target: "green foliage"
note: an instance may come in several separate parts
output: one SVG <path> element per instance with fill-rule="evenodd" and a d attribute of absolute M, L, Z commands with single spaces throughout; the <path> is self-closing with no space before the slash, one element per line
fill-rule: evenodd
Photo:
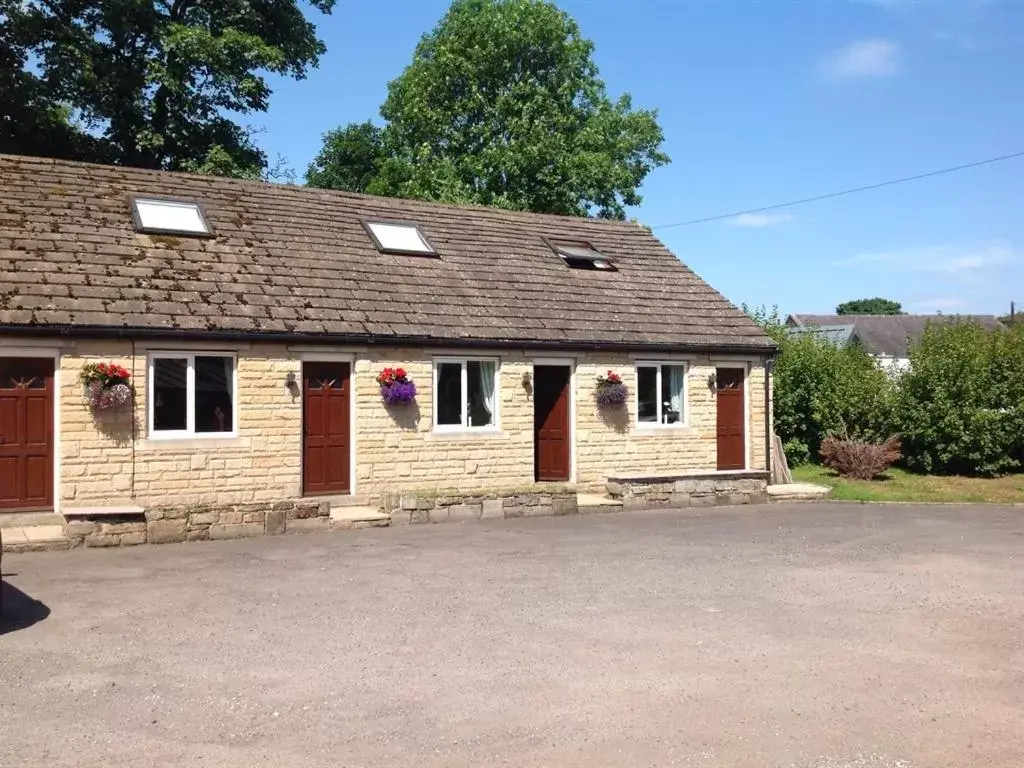
<path fill-rule="evenodd" d="M 196 169 L 236 176 L 257 176 L 267 163 L 248 130 L 229 119 L 225 113 L 243 114 L 267 110 L 270 88 L 261 71 L 302 79 L 325 50 L 297 0 L 258 2 L 254 0 L 52 0 L 48 2 L 0 1 L 0 91 L 5 95 L 0 108 L 0 152 L 38 154 L 171 170 Z M 310 0 L 308 4 L 328 14 L 335 0 Z"/>
<path fill-rule="evenodd" d="M 840 304 L 836 309 L 837 315 L 893 315 L 904 314 L 901 303 L 878 297 L 850 301 Z"/>
<path fill-rule="evenodd" d="M 364 191 L 393 196 L 478 204 L 550 213 L 624 218 L 625 207 L 641 203 L 638 188 L 651 169 L 669 162 L 660 148 L 664 138 L 653 111 L 633 109 L 629 95 L 610 100 L 592 58 L 593 48 L 570 16 L 547 0 L 456 0 L 437 27 L 422 38 L 407 69 L 391 83 L 381 113 L 387 122 L 380 134 L 363 123 L 330 132 L 306 179 L 311 185 Z"/>
<path fill-rule="evenodd" d="M 902 378 L 896 419 L 903 434 L 906 463 L 909 468 L 925 472 L 996 475 L 1024 466 L 1024 327 L 1018 325 L 1011 329 L 989 331 L 974 323 L 964 322 L 930 326 L 910 352 L 911 368 Z"/>
<path fill-rule="evenodd" d="M 324 136 L 322 149 L 308 168 L 306 178 L 309 186 L 365 193 L 380 170 L 385 158 L 382 129 L 367 121 L 359 124 L 353 123 L 345 127 L 328 131 Z"/>
<path fill-rule="evenodd" d="M 812 334 L 790 334 L 779 320 L 777 311 L 762 308 L 748 312 L 772 337 L 779 346 L 773 374 L 775 431 L 782 439 L 789 463 L 797 464 L 816 458 L 822 441 L 830 435 L 843 435 L 855 440 L 880 441 L 889 436 L 894 390 L 893 381 L 859 345 L 841 347 Z"/>

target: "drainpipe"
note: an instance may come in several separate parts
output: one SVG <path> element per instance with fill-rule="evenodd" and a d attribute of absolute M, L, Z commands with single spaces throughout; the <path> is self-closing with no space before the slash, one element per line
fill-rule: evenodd
<path fill-rule="evenodd" d="M 765 377 L 764 395 L 765 399 L 765 457 L 766 463 L 765 468 L 769 474 L 769 485 L 771 482 L 772 460 L 772 422 L 771 375 L 773 368 L 774 358 L 767 358 L 764 363 Z"/>

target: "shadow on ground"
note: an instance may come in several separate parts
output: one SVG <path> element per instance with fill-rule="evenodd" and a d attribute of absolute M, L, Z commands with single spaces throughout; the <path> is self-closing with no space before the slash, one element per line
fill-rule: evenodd
<path fill-rule="evenodd" d="M 24 629 L 46 619 L 50 614 L 50 608 L 41 602 L 32 598 L 8 582 L 0 580 L 0 635 Z"/>

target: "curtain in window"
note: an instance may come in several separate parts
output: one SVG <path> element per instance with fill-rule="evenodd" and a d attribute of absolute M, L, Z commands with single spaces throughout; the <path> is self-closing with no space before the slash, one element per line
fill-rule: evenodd
<path fill-rule="evenodd" d="M 667 370 L 669 375 L 670 399 L 670 408 L 677 414 L 679 423 L 683 418 L 683 403 L 682 399 L 684 368 L 681 366 L 667 366 Z"/>
<path fill-rule="evenodd" d="M 490 362 L 480 362 L 479 367 L 480 385 L 483 398 L 483 404 L 488 416 L 488 424 L 493 423 L 495 407 L 495 377 L 494 364 Z"/>

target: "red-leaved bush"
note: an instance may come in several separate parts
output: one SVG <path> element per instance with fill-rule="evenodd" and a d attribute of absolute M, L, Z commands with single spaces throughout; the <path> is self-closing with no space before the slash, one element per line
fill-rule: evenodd
<path fill-rule="evenodd" d="M 835 470 L 842 476 L 857 479 L 870 480 L 881 474 L 895 462 L 901 458 L 901 444 L 899 435 L 893 435 L 881 443 L 865 442 L 830 436 L 823 441 L 820 448 L 820 456 L 824 465 Z"/>

